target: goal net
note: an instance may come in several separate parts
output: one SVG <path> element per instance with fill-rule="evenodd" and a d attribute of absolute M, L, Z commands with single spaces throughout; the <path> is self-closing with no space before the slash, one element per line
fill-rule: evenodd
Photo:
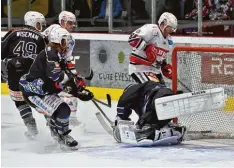
<path fill-rule="evenodd" d="M 172 57 L 173 77 L 172 84 L 172 88 L 175 92 L 179 90 L 186 92 L 191 92 L 219 87 L 223 87 L 227 96 L 226 105 L 224 109 L 220 110 L 211 111 L 180 117 L 174 121 L 186 126 L 188 131 L 188 138 L 194 139 L 209 138 L 234 138 L 234 48 L 201 47 L 182 46 L 178 46 L 173 50 Z"/>

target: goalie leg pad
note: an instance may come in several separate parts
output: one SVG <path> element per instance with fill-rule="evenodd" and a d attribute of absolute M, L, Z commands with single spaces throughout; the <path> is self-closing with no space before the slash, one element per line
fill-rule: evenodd
<path fill-rule="evenodd" d="M 120 132 L 118 126 L 117 126 L 113 128 L 113 136 L 115 140 L 119 143 L 121 143 L 121 139 Z"/>
<path fill-rule="evenodd" d="M 121 141 L 122 143 L 135 144 L 137 143 L 135 134 L 134 130 L 135 132 L 135 126 L 133 121 L 131 121 L 119 120 L 118 123 L 119 124 L 115 127 L 118 127 L 120 135 Z"/>
<path fill-rule="evenodd" d="M 136 129 L 136 127 L 132 121 L 123 121 L 125 122 L 120 121 L 118 127 L 120 134 L 121 142 L 127 144 L 131 144 L 135 146 L 143 146 L 162 145 L 175 145 L 180 143 L 181 141 L 182 134 L 178 131 L 176 131 L 171 128 L 163 128 L 159 130 L 155 130 L 153 127 L 147 126 L 142 127 L 142 129 Z"/>

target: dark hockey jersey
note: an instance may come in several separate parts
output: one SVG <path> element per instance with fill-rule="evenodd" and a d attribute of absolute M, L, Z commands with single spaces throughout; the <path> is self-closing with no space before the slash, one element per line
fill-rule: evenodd
<path fill-rule="evenodd" d="M 29 71 L 29 73 L 24 75 L 20 80 L 20 85 L 24 88 L 24 92 L 28 95 L 44 95 L 48 94 L 59 93 L 62 89 L 58 87 L 59 85 L 58 84 L 63 80 L 65 76 L 65 72 L 61 69 L 60 64 L 60 55 L 56 49 L 49 46 L 39 53 L 32 65 Z"/>
<path fill-rule="evenodd" d="M 128 119 L 133 109 L 136 112 L 139 117 L 139 121 L 143 119 L 144 120 L 148 120 L 148 124 L 149 123 L 153 124 L 157 119 L 154 103 L 154 100 L 158 98 L 174 94 L 172 90 L 168 88 L 163 84 L 158 83 L 151 81 L 147 81 L 147 82 L 140 84 L 135 84 L 130 86 L 125 89 L 118 102 L 117 107 L 117 116 L 124 120 Z"/>
<path fill-rule="evenodd" d="M 20 57 L 25 58 L 35 58 L 36 55 L 45 48 L 45 45 L 43 37 L 38 31 L 32 29 L 24 28 L 25 29 L 12 30 L 10 31 L 3 37 L 1 45 L 1 60 L 5 59 L 5 58 L 9 59 L 10 58 Z"/>

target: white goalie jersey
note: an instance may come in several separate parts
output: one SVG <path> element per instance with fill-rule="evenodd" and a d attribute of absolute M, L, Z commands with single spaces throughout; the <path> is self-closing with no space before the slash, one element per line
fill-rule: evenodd
<path fill-rule="evenodd" d="M 50 35 L 53 30 L 59 28 L 60 28 L 62 27 L 58 24 L 52 24 L 52 25 L 47 28 L 47 29 L 42 32 L 42 35 L 48 39 L 49 41 L 50 39 Z M 68 51 L 66 55 L 68 59 L 68 61 L 70 61 L 69 59 L 71 59 L 72 58 L 72 54 L 75 44 L 75 40 L 71 35 L 72 39 L 69 41 L 68 50 Z"/>
<path fill-rule="evenodd" d="M 141 72 L 151 72 L 157 74 L 161 73 L 160 64 L 161 64 L 163 60 L 165 60 L 169 52 L 172 47 L 173 43 L 170 36 L 164 37 L 158 25 L 154 24 L 145 24 L 145 25 L 134 31 L 130 36 L 128 42 L 133 48 L 130 57 L 129 72 L 130 76 L 132 73 Z M 152 61 L 148 56 L 145 51 L 148 45 L 153 45 L 156 50 L 157 55 L 156 59 Z"/>

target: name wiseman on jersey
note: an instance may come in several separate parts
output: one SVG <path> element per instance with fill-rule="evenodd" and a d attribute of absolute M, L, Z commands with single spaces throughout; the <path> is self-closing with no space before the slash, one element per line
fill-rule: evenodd
<path fill-rule="evenodd" d="M 17 36 L 24 37 L 32 38 L 36 40 L 38 40 L 39 36 L 36 34 L 31 32 L 27 32 L 21 31 L 22 32 L 17 32 Z"/>

